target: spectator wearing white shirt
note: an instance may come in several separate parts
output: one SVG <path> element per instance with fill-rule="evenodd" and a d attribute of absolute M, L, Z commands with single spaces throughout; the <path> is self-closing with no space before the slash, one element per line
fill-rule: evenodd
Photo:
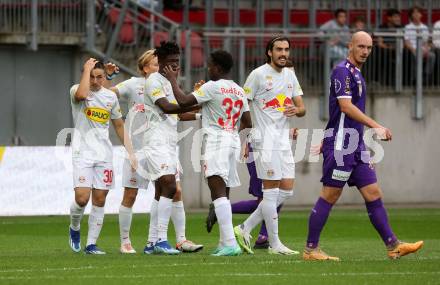
<path fill-rule="evenodd" d="M 350 30 L 347 24 L 347 14 L 346 10 L 342 9 L 337 9 L 334 13 L 335 18 L 323 24 L 320 28 L 321 32 L 331 35 L 329 36 L 328 43 L 330 46 L 330 51 L 331 65 L 337 64 L 340 61 L 344 60 L 348 55 L 348 44 L 351 37 Z"/>
<path fill-rule="evenodd" d="M 432 75 L 434 69 L 435 61 L 435 54 L 432 50 L 432 48 L 429 37 L 430 37 L 428 27 L 422 23 L 422 18 L 421 7 L 415 6 L 409 10 L 409 15 L 410 23 L 405 26 L 404 31 L 405 47 L 410 50 L 413 55 L 413 60 L 416 61 L 417 42 L 417 38 L 419 35 L 421 42 L 422 54 L 424 61 L 424 75 L 427 77 Z"/>

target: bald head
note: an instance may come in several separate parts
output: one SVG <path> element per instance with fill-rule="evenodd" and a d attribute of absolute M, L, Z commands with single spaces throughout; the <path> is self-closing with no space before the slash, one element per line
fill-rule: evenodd
<path fill-rule="evenodd" d="M 372 50 L 372 40 L 371 36 L 367 33 L 363 31 L 359 31 L 354 33 L 349 44 L 349 59 L 353 64 L 359 68 L 365 63 Z"/>
<path fill-rule="evenodd" d="M 372 42 L 372 40 L 371 36 L 367 33 L 363 31 L 360 31 L 356 32 L 352 35 L 351 42 L 352 43 L 359 41 L 368 41 Z"/>

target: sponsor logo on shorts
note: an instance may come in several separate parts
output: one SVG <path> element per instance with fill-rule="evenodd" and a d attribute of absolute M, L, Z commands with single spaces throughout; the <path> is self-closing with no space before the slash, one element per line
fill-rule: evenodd
<path fill-rule="evenodd" d="M 267 169 L 267 175 L 268 177 L 272 177 L 274 174 L 274 170 L 273 169 L 269 169 L 268 171 Z"/>
<path fill-rule="evenodd" d="M 88 119 L 97 122 L 102 123 L 106 123 L 109 121 L 110 115 L 109 111 L 101 108 L 87 107 L 84 111 L 85 114 Z"/>
<path fill-rule="evenodd" d="M 161 164 L 160 168 L 162 169 L 160 170 L 167 170 L 169 166 L 166 164 Z"/>
<path fill-rule="evenodd" d="M 85 183 L 86 180 L 84 176 L 80 176 L 78 179 L 80 183 Z"/>
<path fill-rule="evenodd" d="M 336 168 L 334 171 L 333 169 L 332 178 L 333 180 L 344 181 L 348 181 L 349 178 L 351 174 L 351 170 L 350 172 L 338 170 Z"/>
<path fill-rule="evenodd" d="M 134 177 L 133 176 L 130 180 L 130 182 L 133 186 L 134 185 L 137 183 L 137 179 Z"/>

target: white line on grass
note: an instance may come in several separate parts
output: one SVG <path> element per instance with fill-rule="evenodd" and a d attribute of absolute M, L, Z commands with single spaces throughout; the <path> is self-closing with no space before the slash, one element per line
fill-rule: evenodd
<path fill-rule="evenodd" d="M 435 271 L 431 272 L 344 272 L 334 273 L 336 272 L 328 273 L 299 273 L 295 272 L 289 273 L 220 273 L 198 274 L 158 274 L 154 275 L 150 274 L 141 275 L 137 274 L 129 275 L 87 275 L 63 276 L 57 275 L 35 276 L 8 276 L 0 277 L 0 280 L 21 280 L 44 279 L 122 279 L 134 278 L 141 279 L 166 278 L 189 278 L 204 277 L 208 278 L 217 277 L 284 277 L 288 276 L 317 277 L 333 277 L 356 276 L 393 276 L 426 275 L 439 275 L 440 271 Z"/>

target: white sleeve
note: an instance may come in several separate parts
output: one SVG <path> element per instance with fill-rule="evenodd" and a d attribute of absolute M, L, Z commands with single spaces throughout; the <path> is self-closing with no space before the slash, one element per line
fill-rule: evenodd
<path fill-rule="evenodd" d="M 122 114 L 118 99 L 116 98 L 116 94 L 115 97 L 115 103 L 113 105 L 111 112 L 111 119 L 118 119 L 122 118 Z"/>
<path fill-rule="evenodd" d="M 247 99 L 245 98 L 243 98 L 243 113 L 248 111 L 250 110 L 249 108 L 249 104 Z"/>
<path fill-rule="evenodd" d="M 145 96 L 150 98 L 153 103 L 154 104 L 158 99 L 162 98 L 166 98 L 166 96 L 162 87 L 161 83 L 157 80 L 149 79 L 146 85 Z"/>
<path fill-rule="evenodd" d="M 291 97 L 301 96 L 303 95 L 303 91 L 301 87 L 294 71 L 292 71 L 293 75 L 293 96 Z"/>
<path fill-rule="evenodd" d="M 213 96 L 213 88 L 215 88 L 214 83 L 213 81 L 209 81 L 205 83 L 204 83 L 200 88 L 192 93 L 196 99 L 198 103 L 198 104 L 202 104 L 211 100 Z"/>
<path fill-rule="evenodd" d="M 79 84 L 77 84 L 73 85 L 70 89 L 70 98 L 72 103 L 76 104 L 78 103 L 75 99 L 74 97 L 77 90 L 78 90 L 79 86 Z"/>
<path fill-rule="evenodd" d="M 127 97 L 129 96 L 130 88 L 129 89 L 130 81 L 133 79 L 128 79 L 116 85 L 115 88 L 118 90 L 119 96 L 123 97 Z"/>
<path fill-rule="evenodd" d="M 243 87 L 245 94 L 246 95 L 248 100 L 253 100 L 255 96 L 258 91 L 258 83 L 259 78 L 258 73 L 256 70 L 253 70 L 248 77 Z"/>

